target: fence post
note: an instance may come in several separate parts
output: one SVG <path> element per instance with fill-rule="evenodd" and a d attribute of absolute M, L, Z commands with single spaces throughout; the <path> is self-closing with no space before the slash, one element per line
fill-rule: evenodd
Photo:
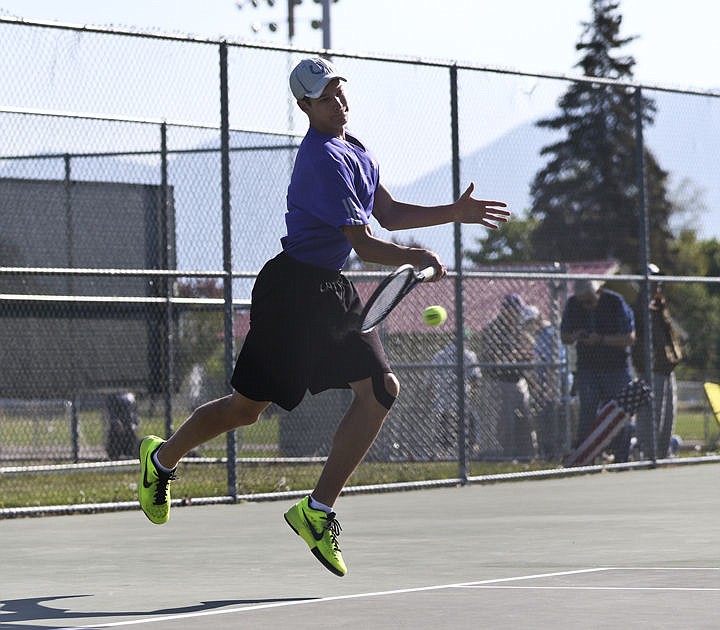
<path fill-rule="evenodd" d="M 468 479 L 468 429 L 466 419 L 464 341 L 463 286 L 463 264 L 462 225 L 456 222 L 454 226 L 454 242 L 455 288 L 454 292 L 455 314 L 456 360 L 455 364 L 457 408 L 458 412 L 457 429 L 459 477 L 464 483 Z M 452 177 L 453 199 L 457 199 L 460 195 L 460 166 L 457 65 L 453 64 L 450 68 L 451 110 L 452 168 Z"/>
<path fill-rule="evenodd" d="M 645 355 L 645 370 L 644 377 L 654 393 L 652 329 L 649 311 L 649 222 L 647 204 L 643 126 L 643 100 L 641 87 L 637 86 L 634 93 L 635 101 L 636 166 L 636 183 L 638 190 L 639 246 L 641 272 L 644 276 L 641 286 L 641 305 L 639 309 L 643 322 L 643 348 Z M 649 399 L 651 431 L 650 458 L 654 463 L 657 458 L 656 402 L 653 395 Z"/>
<path fill-rule="evenodd" d="M 66 264 L 68 268 L 73 268 L 75 264 L 73 232 L 73 208 L 71 162 L 72 156 L 66 152 L 63 157 L 64 169 L 65 218 L 66 223 L 67 259 Z M 73 463 L 79 463 L 79 420 L 77 400 L 78 396 L 78 385 L 76 372 L 72 370 L 71 375 L 71 406 L 70 427 L 72 458 Z M 75 294 L 75 286 L 74 277 L 70 274 L 67 278 L 67 292 L 70 296 Z M 74 334 L 74 315 L 68 318 L 68 335 L 72 338 Z M 72 344 L 72 351 L 74 354 L 76 344 Z"/>
<path fill-rule="evenodd" d="M 220 136 L 221 158 L 221 190 L 223 257 L 224 337 L 225 352 L 224 357 L 227 390 L 231 388 L 230 381 L 234 359 L 233 328 L 233 293 L 231 224 L 230 173 L 229 95 L 228 86 L 228 49 L 227 42 L 221 42 L 219 46 L 220 76 Z M 227 469 L 227 483 L 228 495 L 237 501 L 237 465 L 236 458 L 237 450 L 235 430 L 226 433 Z"/>
<path fill-rule="evenodd" d="M 173 323 L 174 317 L 172 300 L 175 279 L 166 276 L 161 285 L 165 299 L 164 320 L 163 362 L 164 374 L 163 388 L 165 392 L 165 428 L 166 436 L 170 436 L 173 431 L 174 356 L 174 330 Z M 173 243 L 172 234 L 173 222 L 171 221 L 168 194 L 167 128 L 166 122 L 162 122 L 160 126 L 160 161 L 161 173 L 160 202 L 161 222 L 159 234 L 160 246 L 160 259 L 161 267 L 167 271 L 176 266 L 172 249 Z"/>

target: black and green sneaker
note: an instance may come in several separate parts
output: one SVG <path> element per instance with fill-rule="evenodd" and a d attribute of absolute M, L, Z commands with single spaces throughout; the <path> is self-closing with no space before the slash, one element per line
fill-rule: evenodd
<path fill-rule="evenodd" d="M 284 518 L 290 526 L 309 546 L 312 552 L 323 565 L 334 574 L 342 577 L 348 572 L 345 564 L 337 541 L 341 528 L 333 512 L 328 514 L 321 510 L 316 510 L 309 507 L 309 497 L 306 497 L 285 513 Z"/>
<path fill-rule="evenodd" d="M 176 479 L 174 472 L 166 473 L 157 469 L 152 460 L 152 454 L 166 441 L 156 436 L 152 435 L 146 437 L 141 441 L 139 450 L 140 454 L 140 475 L 138 485 L 138 492 L 141 508 L 149 520 L 156 524 L 163 524 L 168 521 L 171 501 L 169 483 Z"/>

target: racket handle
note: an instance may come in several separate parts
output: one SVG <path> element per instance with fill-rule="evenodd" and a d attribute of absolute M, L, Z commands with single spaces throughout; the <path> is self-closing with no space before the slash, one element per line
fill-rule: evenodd
<path fill-rule="evenodd" d="M 431 279 L 436 273 L 435 268 L 431 266 L 424 268 L 419 273 L 422 278 L 423 281 Z"/>

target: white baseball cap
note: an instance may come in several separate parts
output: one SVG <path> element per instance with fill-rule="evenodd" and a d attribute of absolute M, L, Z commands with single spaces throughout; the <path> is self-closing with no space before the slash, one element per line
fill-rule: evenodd
<path fill-rule="evenodd" d="M 540 311 L 536 306 L 532 305 L 526 305 L 521 312 L 521 319 L 523 323 L 536 320 L 540 317 Z"/>
<path fill-rule="evenodd" d="M 297 100 L 301 100 L 305 98 L 319 98 L 330 81 L 334 79 L 339 79 L 346 82 L 346 79 L 338 74 L 332 64 L 327 60 L 320 58 L 305 58 L 298 63 L 291 73 L 289 79 L 290 88 L 294 96 Z"/>

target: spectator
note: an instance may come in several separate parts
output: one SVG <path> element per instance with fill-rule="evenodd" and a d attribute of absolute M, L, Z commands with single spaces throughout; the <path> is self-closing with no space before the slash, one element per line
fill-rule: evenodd
<path fill-rule="evenodd" d="M 534 339 L 534 359 L 537 365 L 529 382 L 530 386 L 531 410 L 534 419 L 533 424 L 536 430 L 539 456 L 548 460 L 562 457 L 562 452 L 559 427 L 558 427 L 560 403 L 562 396 L 562 379 L 566 364 L 566 350 L 560 341 L 558 328 L 541 316 L 535 307 L 531 307 L 537 314 L 527 322 Z"/>
<path fill-rule="evenodd" d="M 561 337 L 564 344 L 576 344 L 577 365 L 574 383 L 579 399 L 579 411 L 578 428 L 573 447 L 579 446 L 591 430 L 599 405 L 613 398 L 631 381 L 630 350 L 636 338 L 633 312 L 621 294 L 602 288 L 600 282 L 593 280 L 580 280 L 575 282 L 574 293 L 566 303 L 561 324 Z M 630 441 L 630 426 L 611 443 L 610 450 L 616 461 L 627 461 Z"/>
<path fill-rule="evenodd" d="M 434 426 L 437 437 L 434 446 L 437 455 L 444 457 L 458 457 L 458 424 L 456 380 L 457 345 L 454 340 L 433 356 L 432 362 L 437 368 L 432 371 L 428 389 L 432 394 L 432 401 L 435 418 Z M 481 376 L 477 355 L 465 345 L 463 353 L 465 372 L 465 387 L 466 419 L 471 419 L 473 415 L 470 402 Z M 473 442 L 477 442 L 477 427 L 468 420 L 470 426 L 470 436 Z"/>
<path fill-rule="evenodd" d="M 498 315 L 481 333 L 480 354 L 483 376 L 483 399 L 486 421 L 494 426 L 503 456 L 514 458 L 534 458 L 534 447 L 529 415 L 529 387 L 526 375 L 533 360 L 533 338 L 524 327 L 524 318 L 528 307 L 519 295 L 512 293 L 504 297 Z"/>
<path fill-rule="evenodd" d="M 674 369 L 682 359 L 682 351 L 677 338 L 676 331 L 668 310 L 661 282 L 652 282 L 649 309 L 649 318 L 652 340 L 652 364 L 653 406 L 645 405 L 639 410 L 637 420 L 638 447 L 647 456 L 653 456 L 653 427 L 651 423 L 651 409 L 654 408 L 654 417 L 656 445 L 655 453 L 658 458 L 665 458 L 670 454 L 671 440 L 675 423 L 677 403 L 677 385 Z M 636 370 L 641 377 L 645 374 L 646 364 L 646 357 L 644 345 L 639 343 L 633 348 L 633 357 Z M 638 338 L 643 340 L 643 318 L 639 316 L 638 308 Z M 657 265 L 649 265 L 650 272 L 654 274 L 661 273 Z"/>

